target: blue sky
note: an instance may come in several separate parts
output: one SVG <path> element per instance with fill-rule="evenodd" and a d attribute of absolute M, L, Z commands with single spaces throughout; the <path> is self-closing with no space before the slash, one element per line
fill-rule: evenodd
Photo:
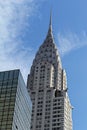
<path fill-rule="evenodd" d="M 5 0 L 7 1 L 0 0 L 0 71 L 5 70 L 18 68 L 22 69 L 21 70 L 24 77 L 25 81 L 28 73 L 29 73 L 32 62 L 36 52 L 41 44 L 42 44 L 46 36 L 48 29 L 50 13 L 50 9 L 52 8 L 53 26 L 53 31 L 55 42 L 58 48 L 64 69 L 66 69 L 67 77 L 68 82 L 69 94 L 71 101 L 72 104 L 74 108 L 73 113 L 73 130 L 86 130 L 87 128 L 87 101 L 86 103 L 87 96 L 87 92 L 86 94 L 87 88 L 87 1 L 85 0 L 51 0 Z"/>

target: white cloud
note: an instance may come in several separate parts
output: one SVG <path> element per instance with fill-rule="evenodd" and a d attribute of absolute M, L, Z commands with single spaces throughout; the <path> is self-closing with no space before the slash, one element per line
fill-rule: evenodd
<path fill-rule="evenodd" d="M 60 54 L 63 56 L 66 54 L 70 53 L 72 51 L 80 48 L 87 45 L 87 35 L 85 31 L 80 34 L 81 35 L 74 33 L 68 33 L 64 35 L 62 34 L 58 34 L 58 41 Z"/>
<path fill-rule="evenodd" d="M 29 66 L 31 63 L 33 55 L 31 52 L 32 52 L 32 50 L 31 48 L 27 48 L 23 43 L 22 38 L 23 32 L 25 28 L 29 28 L 29 21 L 30 15 L 31 17 L 37 8 L 38 6 L 38 4 L 35 4 L 43 1 L 41 0 L 42 1 L 36 0 L 37 1 L 33 0 L 0 0 L 0 71 L 11 69 L 20 68 L 25 78 L 29 70 Z"/>

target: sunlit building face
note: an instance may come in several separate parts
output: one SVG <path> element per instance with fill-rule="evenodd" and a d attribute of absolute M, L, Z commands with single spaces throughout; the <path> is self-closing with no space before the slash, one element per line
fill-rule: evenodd
<path fill-rule="evenodd" d="M 28 83 L 27 87 L 31 97 L 32 103 L 32 109 L 31 126 L 31 130 L 72 130 L 72 109 L 70 101 L 68 96 L 67 89 L 67 81 L 66 74 L 65 70 L 63 70 L 60 57 L 56 46 L 54 40 L 52 32 L 52 22 L 50 18 L 50 24 L 48 32 L 43 44 L 40 47 L 36 55 L 32 65 L 30 73 L 28 76 Z"/>

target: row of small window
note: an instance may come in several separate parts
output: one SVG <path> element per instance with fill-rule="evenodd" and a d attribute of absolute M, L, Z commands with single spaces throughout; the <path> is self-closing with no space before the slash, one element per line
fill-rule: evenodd
<path fill-rule="evenodd" d="M 39 101 L 38 104 L 43 104 L 43 101 Z"/>
<path fill-rule="evenodd" d="M 58 117 L 63 118 L 63 114 L 59 115 L 53 115 L 53 118 L 57 118 Z"/>
<path fill-rule="evenodd" d="M 0 109 L 0 116 L 7 114 L 8 114 L 12 111 L 14 111 L 14 108 L 3 108 L 5 109 Z"/>
<path fill-rule="evenodd" d="M 42 112 L 42 109 L 37 109 L 37 112 Z"/>
<path fill-rule="evenodd" d="M 9 106 L 9 109 L 12 105 L 13 107 L 15 103 L 13 101 L 11 102 L 6 102 L 2 103 L 4 102 L 0 103 L 0 108 L 3 109 L 5 108 L 3 107 Z"/>
<path fill-rule="evenodd" d="M 45 102 L 47 103 L 51 103 L 51 101 L 49 100 L 47 101 Z"/>
<path fill-rule="evenodd" d="M 51 95 L 52 97 L 51 93 L 47 95 L 46 94 L 46 99 L 51 99 Z"/>
<path fill-rule="evenodd" d="M 63 114 L 59 112 L 59 115 L 57 112 L 52 114 L 56 114 L 58 115 L 53 115 L 53 118 L 57 117 L 61 117 L 62 115 Z M 42 110 L 38 111 L 40 110 L 38 110 L 37 116 L 41 116 L 42 114 Z M 50 115 L 50 112 L 45 112 L 46 117 L 48 115 Z"/>
<path fill-rule="evenodd" d="M 40 79 L 39 81 L 39 85 L 40 84 L 44 85 L 44 79 Z"/>
<path fill-rule="evenodd" d="M 14 108 L 14 104 L 12 105 L 13 104 L 8 104 L 8 102 L 5 106 L 5 104 L 1 104 L 0 102 L 0 111 L 6 109 L 13 109 Z"/>
<path fill-rule="evenodd" d="M 60 111 L 53 111 L 53 114 L 63 113 L 65 111 L 62 110 Z"/>
<path fill-rule="evenodd" d="M 0 117 L 0 122 L 8 122 L 12 121 L 13 117 L 13 113 L 11 116 L 10 114 L 8 119 L 6 115 L 3 119 L 2 117 L 2 121 Z"/>
<path fill-rule="evenodd" d="M 41 128 L 41 125 L 36 125 L 36 128 Z"/>
<path fill-rule="evenodd" d="M 9 71 L 3 72 L 1 72 L 0 75 L 0 81 L 9 79 L 18 78 L 19 71 L 15 70 L 17 71 L 13 71 L 7 72 Z"/>
<path fill-rule="evenodd" d="M 50 128 L 44 128 L 44 130 L 50 130 Z"/>
<path fill-rule="evenodd" d="M 45 65 L 43 65 L 39 67 L 41 68 L 39 69 L 43 69 L 41 70 L 45 69 Z M 36 69 L 37 70 L 40 68 L 37 66 Z M 42 64 L 41 62 L 40 65 Z"/>
<path fill-rule="evenodd" d="M 14 80 L 9 80 L 1 82 L 0 83 L 0 90 L 1 88 L 5 88 L 16 87 L 17 86 L 18 80 L 16 79 L 12 79 Z"/>
<path fill-rule="evenodd" d="M 38 105 L 37 108 L 42 108 L 43 107 L 42 103 L 41 105 Z M 32 109 L 36 108 L 34 107 L 36 106 L 32 106 Z"/>
<path fill-rule="evenodd" d="M 11 115 L 6 116 L 8 115 L 2 115 L 4 116 L 0 117 L 0 122 L 9 121 L 7 120 L 12 120 L 13 118 L 13 114 L 9 114 Z"/>
<path fill-rule="evenodd" d="M 45 111 L 50 111 L 52 109 L 50 108 L 46 108 Z"/>
<path fill-rule="evenodd" d="M 41 102 L 40 104 L 39 102 L 37 108 L 42 108 L 43 107 L 43 103 Z M 51 104 L 48 104 L 47 103 L 46 108 L 50 108 Z M 32 107 L 33 110 L 35 106 L 35 102 Z"/>
<path fill-rule="evenodd" d="M 40 71 L 42 75 L 43 74 L 45 73 L 45 69 L 39 69 L 41 70 L 37 69 L 36 70 L 35 72 L 38 73 L 36 72 Z"/>
<path fill-rule="evenodd" d="M 5 102 L 9 102 L 9 100 L 14 101 L 15 101 L 15 95 L 17 94 L 13 93 L 12 95 L 12 92 L 10 96 L 10 94 L 8 95 L 9 94 L 5 95 L 1 95 L 0 100 L 0 104 Z"/>
<path fill-rule="evenodd" d="M 0 114 L 0 119 L 4 117 L 5 116 L 13 115 L 14 111 L 13 110 L 9 110 L 7 111 L 1 111 Z"/>
<path fill-rule="evenodd" d="M 0 129 L 3 130 L 12 130 L 12 125 L 5 125 L 7 126 L 3 125 L 1 127 L 0 125 Z"/>
<path fill-rule="evenodd" d="M 13 94 L 17 95 L 16 94 L 16 90 L 14 89 L 10 90 L 7 90 L 0 93 L 0 98 L 12 97 L 10 96 Z"/>
<path fill-rule="evenodd" d="M 4 105 L 5 103 L 5 105 L 8 104 L 8 105 L 13 102 L 15 102 L 15 98 L 13 96 L 12 99 L 9 95 L 8 97 L 1 97 L 0 100 L 0 106 Z"/>
<path fill-rule="evenodd" d="M 61 120 L 59 119 L 53 119 L 52 122 L 56 122 L 63 121 L 61 118 Z"/>
<path fill-rule="evenodd" d="M 52 126 L 61 126 L 63 124 L 61 123 L 53 123 Z"/>
<path fill-rule="evenodd" d="M 44 98 L 43 95 L 44 92 L 39 92 L 38 95 L 38 99 L 43 99 Z"/>
<path fill-rule="evenodd" d="M 46 95 L 47 96 L 51 95 L 52 97 L 51 90 L 47 90 Z"/>
<path fill-rule="evenodd" d="M 54 48 L 55 46 L 55 44 L 53 44 L 53 39 L 52 38 L 49 33 L 47 36 L 47 38 L 44 45 L 40 47 L 43 48 L 51 47 Z M 50 44 L 48 43 L 52 43 L 52 44 Z"/>
<path fill-rule="evenodd" d="M 47 103 L 46 108 L 50 108 L 51 106 L 51 104 L 48 104 Z"/>
<path fill-rule="evenodd" d="M 44 81 L 44 79 L 40 79 L 39 82 L 43 83 Z M 39 81 L 38 80 L 34 80 L 35 83 Z M 34 83 L 34 85 L 35 85 L 35 84 Z"/>
<path fill-rule="evenodd" d="M 38 102 L 41 102 L 43 99 L 43 97 L 38 97 Z"/>
<path fill-rule="evenodd" d="M 45 115 L 45 119 L 50 119 L 50 116 L 49 115 Z"/>
<path fill-rule="evenodd" d="M 8 125 L 12 125 L 12 120 L 8 121 L 8 120 L 4 121 L 0 121 L 0 126 L 6 125 L 4 126 Z"/>
<path fill-rule="evenodd" d="M 51 125 L 47 124 L 43 126 L 45 127 L 45 128 L 50 126 Z M 36 128 L 41 128 L 41 125 L 36 125 Z"/>
<path fill-rule="evenodd" d="M 1 94 L 0 97 L 0 102 L 4 101 L 7 100 L 5 101 L 12 100 L 16 97 L 13 95 L 17 95 L 15 93 L 11 94 L 13 93 L 4 93 L 6 94 Z"/>
<path fill-rule="evenodd" d="M 6 99 L 0 99 L 0 107 L 2 107 L 14 105 L 15 101 L 15 98 L 12 99 L 10 98 Z"/>
<path fill-rule="evenodd" d="M 54 102 L 64 102 L 64 100 L 62 99 L 54 99 Z"/>
<path fill-rule="evenodd" d="M 0 92 L 3 91 L 9 90 L 10 88 L 10 90 L 13 89 L 17 89 L 17 85 L 14 84 L 10 85 L 6 84 L 8 85 L 2 86 L 0 86 Z"/>
<path fill-rule="evenodd" d="M 63 107 L 57 106 L 52 108 L 54 109 L 53 110 L 59 109 L 57 110 L 62 109 L 63 109 Z"/>
<path fill-rule="evenodd" d="M 50 115 L 50 112 L 45 112 L 45 115 Z"/>
<path fill-rule="evenodd" d="M 52 128 L 52 130 L 62 130 L 62 128 L 60 127 L 55 127 L 57 128 Z"/>
<path fill-rule="evenodd" d="M 55 53 L 52 49 L 48 49 L 48 51 L 46 48 L 45 50 L 41 50 L 40 53 L 49 52 L 51 52 Z"/>
<path fill-rule="evenodd" d="M 41 86 L 40 84 L 39 89 L 43 89 L 44 88 L 44 84 L 42 85 Z"/>
<path fill-rule="evenodd" d="M 41 116 L 42 115 L 41 111 L 40 113 L 37 113 L 37 116 Z"/>
<path fill-rule="evenodd" d="M 13 79 L 9 80 L 9 79 L 4 81 L 0 81 L 0 86 L 6 87 L 4 86 L 9 86 L 12 85 L 10 86 L 17 84 L 18 83 L 18 79 Z"/>
<path fill-rule="evenodd" d="M 40 88 L 39 92 L 43 92 L 45 90 L 41 89 Z"/>
<path fill-rule="evenodd" d="M 39 68 L 38 66 L 35 71 L 35 72 L 39 72 L 38 71 L 40 68 L 40 72 L 45 72 L 45 70 L 46 66 L 42 66 Z M 48 72 L 50 71 L 50 68 L 47 68 Z"/>
<path fill-rule="evenodd" d="M 53 106 L 58 106 L 59 105 L 60 106 L 64 104 L 65 103 L 59 102 L 55 103 L 53 103 Z"/>
<path fill-rule="evenodd" d="M 45 124 L 44 127 L 50 127 L 50 124 Z"/>

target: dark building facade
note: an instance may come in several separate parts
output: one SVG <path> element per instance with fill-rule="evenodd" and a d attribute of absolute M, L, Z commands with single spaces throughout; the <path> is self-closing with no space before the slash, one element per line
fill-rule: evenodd
<path fill-rule="evenodd" d="M 10 71 L 0 72 L 0 130 L 30 130 L 31 113 L 31 101 L 28 93 L 24 82 L 22 76 L 20 72 L 20 70 L 12 70 Z"/>

